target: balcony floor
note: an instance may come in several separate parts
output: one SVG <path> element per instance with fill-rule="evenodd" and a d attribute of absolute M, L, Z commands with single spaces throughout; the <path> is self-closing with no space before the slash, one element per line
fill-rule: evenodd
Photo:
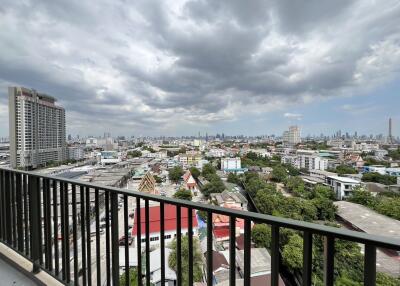
<path fill-rule="evenodd" d="M 38 283 L 32 280 L 19 270 L 15 268 L 6 261 L 0 256 L 0 269 L 1 285 L 10 285 L 23 286 L 38 285 Z"/>

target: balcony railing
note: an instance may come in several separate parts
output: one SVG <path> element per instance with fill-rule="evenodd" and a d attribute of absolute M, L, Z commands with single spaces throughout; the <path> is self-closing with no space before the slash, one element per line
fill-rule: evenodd
<path fill-rule="evenodd" d="M 230 223 L 229 262 L 231 266 L 235 265 L 235 227 L 236 219 L 244 219 L 244 268 L 243 275 L 244 285 L 250 285 L 251 277 L 251 222 L 267 224 L 271 226 L 271 285 L 277 286 L 279 282 L 280 265 L 279 244 L 279 235 L 281 227 L 303 232 L 303 262 L 302 279 L 303 285 L 311 285 L 313 235 L 320 235 L 324 237 L 324 285 L 334 285 L 334 266 L 335 238 L 356 242 L 365 245 L 364 264 L 364 285 L 375 285 L 376 275 L 376 248 L 387 248 L 400 252 L 400 241 L 373 235 L 283 218 L 213 206 L 110 187 L 106 187 L 67 179 L 40 175 L 34 173 L 0 168 L 0 241 L 32 262 L 34 272 L 45 271 L 64 284 L 79 285 L 119 285 L 120 277 L 120 266 L 129 269 L 129 239 L 123 241 L 125 265 L 120 265 L 119 253 L 121 232 L 127 238 L 128 232 L 129 211 L 128 200 L 134 200 L 138 209 L 145 206 L 144 219 L 140 211 L 136 212 L 136 221 L 144 222 L 144 230 L 141 223 L 137 224 L 137 237 L 145 236 L 143 248 L 141 239 L 136 239 L 138 285 L 150 285 L 150 232 L 149 205 L 152 201 L 160 204 L 160 243 L 161 285 L 165 283 L 165 252 L 166 244 L 165 239 L 164 210 L 166 205 L 174 205 L 176 209 L 176 217 L 181 218 L 182 210 L 191 214 L 195 209 L 205 212 L 207 217 L 206 280 L 207 285 L 213 285 L 213 234 L 212 214 L 228 215 Z M 176 220 L 176 285 L 182 285 L 182 248 L 181 219 Z M 188 284 L 193 286 L 193 216 L 187 215 L 189 253 Z M 230 267 L 229 273 L 230 285 L 235 285 L 236 267 Z M 105 210 L 105 239 L 100 228 L 100 216 Z M 125 271 L 126 286 L 129 282 L 129 271 Z M 95 241 L 94 249 L 95 260 L 92 253 L 92 236 Z M 142 249 L 146 255 L 142 262 Z M 121 201 L 123 208 L 119 211 Z M 119 217 L 120 212 L 124 213 Z"/>

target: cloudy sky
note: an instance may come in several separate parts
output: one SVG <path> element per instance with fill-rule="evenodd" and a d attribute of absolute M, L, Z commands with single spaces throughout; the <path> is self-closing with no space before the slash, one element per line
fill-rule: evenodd
<path fill-rule="evenodd" d="M 110 132 L 114 135 L 193 135 L 199 132 L 234 134 L 280 134 L 290 123 L 302 126 L 303 134 L 333 133 L 337 129 L 362 133 L 387 133 L 387 121 L 390 116 L 394 119 L 396 134 L 400 135 L 400 1 L 297 0 L 289 1 L 275 0 L 230 0 L 172 1 L 158 0 L 128 1 L 106 0 L 32 1 L 2 0 L 0 7 L 0 136 L 8 135 L 7 86 L 16 85 L 31 87 L 54 96 L 66 110 L 68 133 L 86 135 Z"/>

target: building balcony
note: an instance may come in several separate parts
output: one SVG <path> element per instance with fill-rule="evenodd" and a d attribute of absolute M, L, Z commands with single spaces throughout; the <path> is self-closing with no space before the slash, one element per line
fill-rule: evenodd
<path fill-rule="evenodd" d="M 389 249 L 396 253 L 400 252 L 400 240 L 316 224 L 232 209 L 186 201 L 110 187 L 106 187 L 57 177 L 45 176 L 34 173 L 0 168 L 0 252 L 4 254 L 0 258 L 0 284 L 5 285 L 11 280 L 29 286 L 31 281 L 36 282 L 38 274 L 45 273 L 48 280 L 42 284 L 87 285 L 171 285 L 216 285 L 222 272 L 216 273 L 216 260 L 224 261 L 227 279 L 220 285 L 253 285 L 261 277 L 253 272 L 267 273 L 269 285 L 282 285 L 282 260 L 280 250 L 280 234 L 283 229 L 292 229 L 302 234 L 303 244 L 301 261 L 302 267 L 299 284 L 312 285 L 313 240 L 316 236 L 323 237 L 324 285 L 335 285 L 335 241 L 339 239 L 358 243 L 364 245 L 363 285 L 376 285 L 377 266 L 376 261 L 378 248 Z M 263 223 L 271 226 L 270 248 L 266 255 L 264 250 L 252 251 L 251 226 L 256 223 Z M 229 223 L 226 246 L 227 260 L 215 251 L 216 240 L 213 222 L 214 215 L 226 216 Z M 23 264 L 29 265 L 32 278 L 25 274 L 21 276 Z M 3 264 L 4 259 L 13 259 L 13 264 Z M 242 236 L 238 236 L 239 221 L 243 231 Z M 195 251 L 199 247 L 203 250 L 200 256 Z M 198 266 L 202 271 L 199 279 Z M 171 266 L 170 260 L 174 260 L 174 267 Z M 203 235 L 202 242 L 197 241 Z"/>

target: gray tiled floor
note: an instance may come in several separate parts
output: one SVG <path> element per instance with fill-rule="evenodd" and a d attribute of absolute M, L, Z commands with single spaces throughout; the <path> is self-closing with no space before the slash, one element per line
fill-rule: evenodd
<path fill-rule="evenodd" d="M 9 286 L 7 285 L 23 286 L 34 285 L 38 285 L 30 279 L 25 275 L 0 258 L 0 285 Z"/>

